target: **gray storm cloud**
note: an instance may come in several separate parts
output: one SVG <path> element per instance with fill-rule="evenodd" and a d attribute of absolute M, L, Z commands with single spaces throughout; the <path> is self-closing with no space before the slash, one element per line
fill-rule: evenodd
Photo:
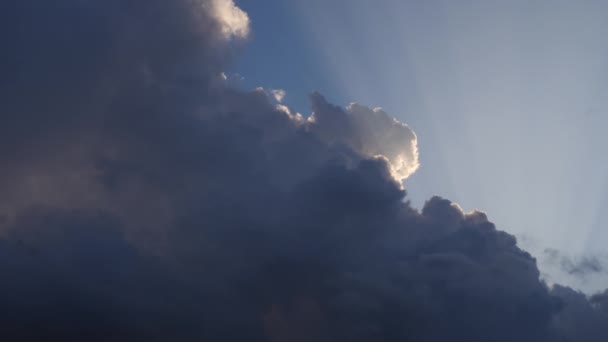
<path fill-rule="evenodd" d="M 5 341 L 350 341 L 391 341 L 600 342 L 606 337 L 606 293 L 589 297 L 565 287 L 550 288 L 541 281 L 535 258 L 518 247 L 514 237 L 497 229 L 482 212 L 464 213 L 456 204 L 439 197 L 430 198 L 420 212 L 410 207 L 401 180 L 414 172 L 418 165 L 416 137 L 412 130 L 380 110 L 357 105 L 339 108 L 315 93 L 311 97 L 313 115 L 307 120 L 272 100 L 263 90 L 245 91 L 233 87 L 221 76 L 233 57 L 232 45 L 249 32 L 248 16 L 231 1 L 202 0 L 8 1 L 0 5 L 0 41 L 4 43 L 0 61 L 0 260 L 0 340 Z"/>

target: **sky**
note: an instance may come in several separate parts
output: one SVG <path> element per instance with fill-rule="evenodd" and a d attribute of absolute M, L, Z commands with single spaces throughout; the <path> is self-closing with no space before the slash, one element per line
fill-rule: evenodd
<path fill-rule="evenodd" d="M 406 341 L 431 342 L 603 342 L 608 340 L 608 295 L 605 258 L 601 253 L 603 218 L 601 140 L 601 51 L 591 43 L 601 32 L 600 9 L 582 5 L 558 8 L 537 3 L 531 8 L 485 3 L 379 2 L 254 2 L 226 0 L 79 0 L 33 1 L 9 0 L 0 2 L 0 266 L 0 340 L 5 341 L 113 341 L 389 342 Z M 581 24 L 573 32 L 562 24 L 575 19 Z M 579 116 L 581 106 L 589 119 Z"/>
<path fill-rule="evenodd" d="M 567 282 L 587 290 L 603 288 L 608 284 L 608 277 L 600 273 L 585 281 L 560 271 L 550 253 L 557 250 L 575 259 L 607 259 L 608 233 L 603 220 L 608 197 L 608 158 L 603 150 L 608 140 L 602 129 L 608 125 L 606 94 L 608 90 L 608 49 L 601 42 L 608 32 L 605 15 L 608 5 L 603 1 L 364 1 L 250 1 L 242 0 L 242 5 L 251 15 L 254 34 L 242 60 L 236 67 L 248 87 L 260 86 L 285 89 L 288 94 L 284 101 L 306 115 L 311 114 L 306 95 L 317 89 L 342 106 L 354 102 L 384 109 L 413 128 L 418 136 L 421 168 L 404 183 L 410 199 L 418 209 L 430 196 L 439 195 L 452 199 L 466 210 L 478 209 L 486 212 L 499 227 L 517 236 L 521 244 L 538 258 L 547 280 Z"/>

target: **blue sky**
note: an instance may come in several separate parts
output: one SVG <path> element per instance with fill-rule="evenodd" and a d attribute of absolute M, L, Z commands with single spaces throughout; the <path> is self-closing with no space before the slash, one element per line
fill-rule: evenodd
<path fill-rule="evenodd" d="M 246 11 L 252 20 L 252 32 L 244 50 L 244 56 L 239 56 L 234 72 L 242 74 L 244 86 L 250 88 L 261 86 L 268 88 L 276 88 L 285 89 L 289 91 L 286 101 L 291 106 L 304 114 L 310 110 L 308 94 L 314 91 L 318 91 L 332 98 L 346 99 L 346 95 L 340 92 L 332 83 L 333 75 L 324 72 L 323 60 L 319 54 L 318 47 L 307 29 L 292 2 L 269 0 L 264 0 L 262 6 L 259 1 L 241 1 L 238 5 Z"/>
<path fill-rule="evenodd" d="M 589 256 L 604 257 L 608 233 L 601 223 L 608 200 L 608 159 L 604 151 L 608 141 L 603 131 L 607 126 L 608 50 L 602 42 L 608 34 L 608 23 L 604 20 L 608 4 L 602 1 L 377 1 L 311 0 L 307 1 L 243 0 L 238 3 L 251 17 L 253 35 L 234 71 L 244 76 L 244 87 L 282 88 L 287 91 L 286 103 L 305 115 L 309 114 L 307 94 L 319 90 L 331 101 L 340 105 L 356 102 L 374 107 L 378 106 L 412 127 L 419 137 L 421 168 L 404 183 L 414 206 L 419 207 L 432 195 L 441 195 L 458 203 L 467 211 L 477 208 L 486 212 L 498 227 L 516 235 L 521 245 L 537 256 L 549 279 L 574 282 L 583 289 L 605 286 L 608 280 L 603 275 L 581 281 L 560 273 L 545 255 L 545 248 L 556 249 L 575 258 Z"/>

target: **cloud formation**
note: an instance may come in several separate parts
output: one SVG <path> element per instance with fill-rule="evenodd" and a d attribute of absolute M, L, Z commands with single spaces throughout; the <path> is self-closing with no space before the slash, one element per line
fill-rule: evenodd
<path fill-rule="evenodd" d="M 278 103 L 281 103 L 286 95 L 286 91 L 281 89 L 272 89 L 270 92 L 274 98 Z"/>
<path fill-rule="evenodd" d="M 402 180 L 414 173 L 419 166 L 418 157 L 417 138 L 414 132 L 406 125 L 391 117 L 380 109 L 373 109 L 354 103 L 343 109 L 328 103 L 322 95 L 316 93 L 311 96 L 313 114 L 308 118 L 310 130 L 314 132 L 325 142 L 330 145 L 341 144 L 347 146 L 368 158 L 384 158 L 388 161 L 391 172 L 397 179 Z"/>
<path fill-rule="evenodd" d="M 606 272 L 603 258 L 596 256 L 584 256 L 577 258 L 573 258 L 560 252 L 559 250 L 549 248 L 544 250 L 545 257 L 550 264 L 557 264 L 563 272 L 580 277 L 585 277 L 589 275 L 602 274 Z"/>
<path fill-rule="evenodd" d="M 238 38 L 244 38 L 248 36 L 249 32 L 249 17 L 245 12 L 235 5 L 234 0 L 211 0 L 207 1 L 203 0 L 199 0 L 205 8 L 210 13 L 220 26 L 220 32 L 225 39 Z"/>
<path fill-rule="evenodd" d="M 313 113 L 308 121 L 271 101 L 264 91 L 245 92 L 231 87 L 222 75 L 233 54 L 226 39 L 237 39 L 248 31 L 248 17 L 230 1 L 196 0 L 10 1 L 1 4 L 0 37 L 5 44 L 0 60 L 0 226 L 0 333 L 3 341 L 405 341 L 600 341 L 606 333 L 606 294 L 588 298 L 567 288 L 550 289 L 540 280 L 534 257 L 517 247 L 514 237 L 496 229 L 483 212 L 464 213 L 456 204 L 439 197 L 430 198 L 420 213 L 409 206 L 401 182 L 418 167 L 416 137 L 412 130 L 380 110 L 354 104 L 344 109 L 328 103 L 319 93 L 311 96 Z"/>

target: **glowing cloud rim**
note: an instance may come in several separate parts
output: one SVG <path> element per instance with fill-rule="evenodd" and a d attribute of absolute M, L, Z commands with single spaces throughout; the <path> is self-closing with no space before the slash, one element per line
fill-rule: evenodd
<path fill-rule="evenodd" d="M 207 3 L 203 3 L 203 7 L 210 12 L 220 25 L 220 32 L 225 40 L 229 40 L 233 38 L 246 38 L 250 32 L 250 20 L 248 14 L 238 7 L 233 0 L 212 0 Z"/>

